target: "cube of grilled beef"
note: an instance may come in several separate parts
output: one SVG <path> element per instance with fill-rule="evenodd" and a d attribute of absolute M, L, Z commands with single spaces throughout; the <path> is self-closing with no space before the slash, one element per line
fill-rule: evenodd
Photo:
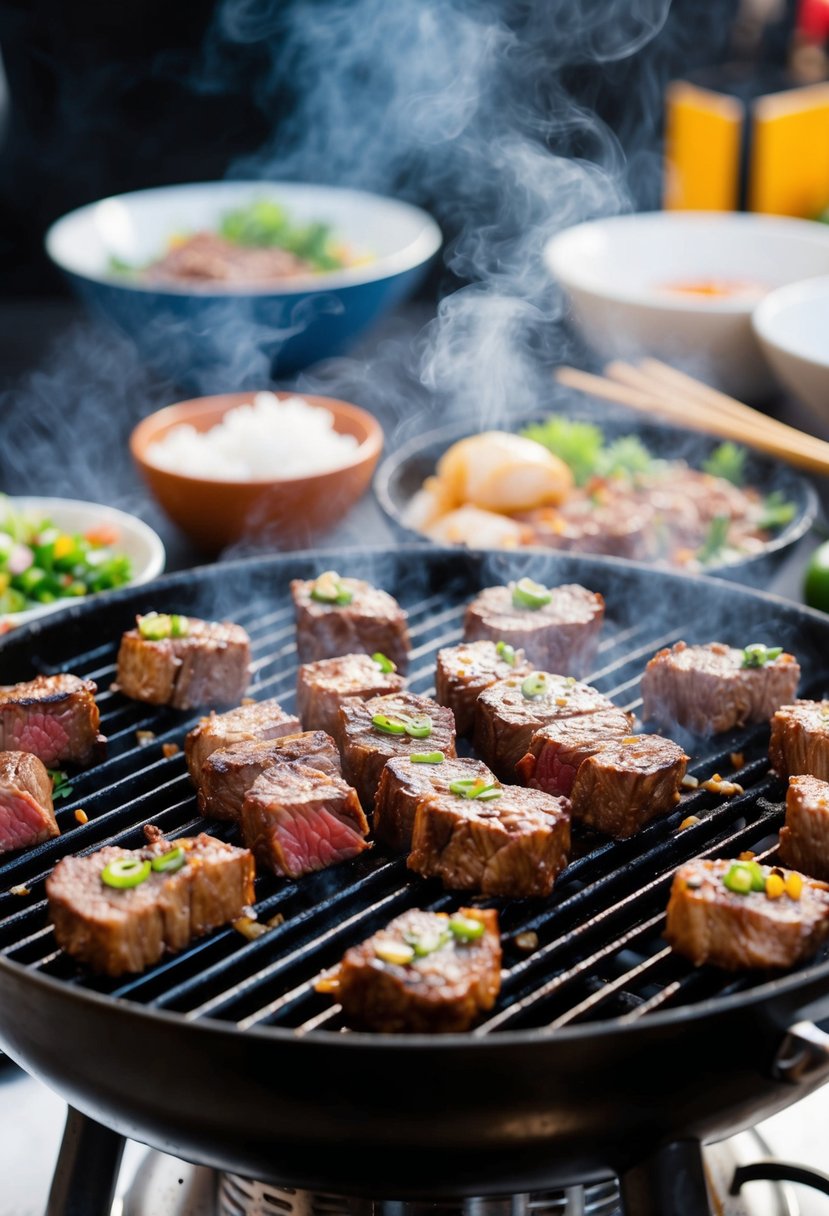
<path fill-rule="evenodd" d="M 437 795 L 420 803 L 415 816 L 411 851 L 407 863 L 410 869 L 426 877 L 439 877 L 447 889 L 472 890 L 487 895 L 511 898 L 546 897 L 551 893 L 557 875 L 566 867 L 571 840 L 569 800 L 515 786 L 502 786 L 498 797 L 491 800 L 452 794 Z"/>
<path fill-rule="evenodd" d="M 786 802 L 786 814 L 785 823 L 780 832 L 779 855 L 785 865 L 819 880 L 829 881 L 829 782 L 807 775 L 797 775 L 790 778 Z"/>
<path fill-rule="evenodd" d="M 672 648 L 660 650 L 648 663 L 640 683 L 643 700 L 642 717 L 644 721 L 653 721 L 666 728 L 679 724 L 696 735 L 713 735 L 748 724 L 766 721 L 778 707 L 794 699 L 800 675 L 797 659 L 786 653 L 760 667 L 743 667 L 745 651 L 716 642 L 691 646 L 679 641 Z"/>
<path fill-rule="evenodd" d="M 829 782 L 829 700 L 820 701 L 798 700 L 791 704 L 784 704 L 772 715 L 769 753 L 772 766 L 782 778 L 803 773 Z"/>
<path fill-rule="evenodd" d="M 127 631 L 122 637 L 117 660 L 116 686 L 128 697 L 155 705 L 169 705 L 178 709 L 190 709 L 210 705 L 238 703 L 244 695 L 249 682 L 250 640 L 244 628 L 229 622 L 210 622 L 191 617 L 187 620 L 186 635 L 153 640 L 141 635 L 141 622 L 144 618 L 138 617 L 138 628 Z"/>
<path fill-rule="evenodd" d="M 382 1032 L 446 1033 L 467 1031 L 480 1015 L 493 1007 L 501 986 L 501 951 L 496 910 L 463 908 L 453 915 L 413 909 L 401 915 L 362 944 L 348 950 L 335 976 L 322 982 L 320 989 L 337 995 L 347 1021 L 353 1028 Z"/>
<path fill-rule="evenodd" d="M 548 671 L 569 675 L 581 676 L 589 670 L 595 656 L 604 615 L 604 601 L 602 596 L 575 584 L 552 588 L 550 602 L 538 608 L 515 606 L 513 585 L 486 588 L 468 605 L 465 618 L 464 641 L 501 640 L 524 649 L 529 662 Z"/>
<path fill-rule="evenodd" d="M 198 806 L 203 815 L 216 819 L 239 820 L 246 793 L 262 773 L 275 766 L 298 762 L 334 776 L 341 776 L 340 757 L 333 739 L 323 731 L 296 733 L 272 739 L 242 741 L 212 752 L 203 763 L 198 790 Z"/>
<path fill-rule="evenodd" d="M 618 741 L 630 734 L 634 716 L 614 707 L 549 722 L 534 733 L 528 751 L 516 766 L 518 775 L 525 785 L 556 795 L 569 796 L 579 767 L 585 759 L 599 751 L 609 743 Z"/>
<path fill-rule="evenodd" d="M 448 794 L 450 785 L 460 779 L 488 782 L 495 782 L 494 775 L 487 766 L 477 760 L 462 758 L 446 758 L 437 764 L 413 762 L 410 758 L 400 756 L 387 761 L 381 774 L 374 807 L 374 829 L 376 837 L 394 850 L 407 852 L 411 849 L 412 833 L 417 807 L 423 800 L 438 794 Z"/>
<path fill-rule="evenodd" d="M 676 743 L 656 735 L 639 735 L 608 743 L 583 761 L 576 774 L 570 793 L 573 819 L 620 839 L 631 836 L 653 818 L 674 809 L 680 798 L 680 786 L 686 770 L 688 757 Z"/>
<path fill-rule="evenodd" d="M 16 751 L 0 752 L 0 854 L 40 843 L 60 834 L 53 809 L 52 780 L 43 763 L 31 753 Z"/>
<path fill-rule="evenodd" d="M 297 649 L 300 662 L 307 663 L 354 653 L 382 653 L 394 663 L 402 675 L 407 669 L 410 645 L 406 613 L 392 596 L 363 580 L 338 576 L 333 572 L 326 572 L 318 580 L 292 580 L 291 589 L 295 608 L 297 631 Z M 332 589 L 341 589 L 341 598 L 350 597 L 344 604 L 315 598 L 315 594 L 328 595 Z"/>
<path fill-rule="evenodd" d="M 368 825 L 355 791 L 340 778 L 297 763 L 268 768 L 254 783 L 245 796 L 240 821 L 243 840 L 253 851 L 260 864 L 277 875 L 293 877 L 324 869 L 336 863 L 353 857 L 370 847 L 366 840 Z"/>
<path fill-rule="evenodd" d="M 100 714 L 94 698 L 97 687 L 93 681 L 64 673 L 51 676 L 37 676 L 33 680 L 0 688 L 0 750 L 32 752 L 47 766 L 52 767 L 65 763 L 84 765 L 92 761 L 101 752 L 106 741 L 99 732 Z"/>
<path fill-rule="evenodd" d="M 364 809 L 372 810 L 382 771 L 387 761 L 394 757 L 441 751 L 447 759 L 456 757 L 454 720 L 451 710 L 438 705 L 429 698 L 406 692 L 363 700 L 347 699 L 341 705 L 338 737 L 345 779 L 356 788 Z M 395 725 L 413 720 L 430 729 L 428 735 L 419 738 L 405 732 L 393 734 L 372 722 L 375 717 L 389 719 Z"/>
<path fill-rule="evenodd" d="M 476 702 L 482 691 L 501 679 L 528 675 L 532 669 L 521 650 L 500 641 L 483 640 L 474 642 L 464 642 L 458 645 L 441 649 L 437 656 L 436 681 L 436 700 L 453 710 L 457 733 L 462 736 L 471 736 L 474 728 Z"/>
<path fill-rule="evenodd" d="M 199 785 L 203 766 L 209 755 L 216 751 L 241 742 L 264 741 L 295 734 L 302 731 L 302 725 L 298 717 L 283 710 L 275 698 L 247 704 L 219 715 L 213 711 L 188 733 L 185 740 L 185 752 L 188 769 L 194 784 Z"/>
<path fill-rule="evenodd" d="M 165 953 L 184 949 L 191 940 L 238 917 L 253 900 L 254 863 L 251 853 L 204 834 L 168 842 L 150 828 L 150 841 L 144 848 L 131 851 L 111 846 L 84 857 L 67 857 L 59 862 L 45 884 L 57 944 L 75 959 L 95 971 L 112 976 L 139 971 L 159 961 Z M 124 889 L 107 885 L 101 875 L 109 864 L 123 858 L 152 862 L 175 849 L 183 849 L 186 861 L 178 870 L 152 870 L 140 884 Z"/>
<path fill-rule="evenodd" d="M 326 659 L 300 665 L 297 675 L 297 708 L 305 730 L 322 730 L 336 737 L 339 726 L 339 707 L 347 696 L 362 699 L 399 692 L 405 687 L 406 680 L 394 671 L 383 671 L 383 665 L 367 654 L 361 653 Z"/>
<path fill-rule="evenodd" d="M 616 708 L 610 700 L 591 686 L 579 683 L 574 678 L 534 671 L 528 678 L 512 677 L 497 682 L 480 694 L 476 706 L 474 741 L 476 753 L 505 781 L 515 780 L 516 766 L 530 749 L 533 735 L 543 726 L 553 721 Z"/>
<path fill-rule="evenodd" d="M 829 885 L 805 878 L 798 898 L 793 898 L 785 891 L 771 899 L 764 889 L 743 894 L 730 890 L 723 881 L 734 863 L 729 860 L 695 859 L 680 867 L 674 877 L 667 912 L 666 938 L 674 950 L 688 958 L 697 966 L 707 963 L 729 970 L 790 967 L 812 955 L 829 935 Z M 784 881 L 795 871 L 779 870 Z"/>

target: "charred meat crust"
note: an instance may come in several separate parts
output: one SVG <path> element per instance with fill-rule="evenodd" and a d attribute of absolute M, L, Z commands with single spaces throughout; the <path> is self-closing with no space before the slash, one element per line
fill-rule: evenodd
<path fill-rule="evenodd" d="M 401 675 L 407 671 L 410 643 L 406 613 L 392 596 L 363 580 L 342 577 L 339 582 L 353 597 L 347 605 L 320 603 L 311 598 L 315 580 L 293 580 L 290 588 L 294 603 L 297 632 L 297 648 L 301 664 L 353 653 L 382 653 L 395 664 Z"/>
<path fill-rule="evenodd" d="M 524 784 L 554 795 L 569 797 L 579 767 L 586 758 L 594 754 L 611 742 L 619 740 L 631 734 L 633 715 L 615 708 L 550 721 L 533 734 L 528 753 L 516 764 L 517 772 Z"/>
<path fill-rule="evenodd" d="M 779 843 L 779 855 L 784 864 L 818 880 L 829 881 L 829 783 L 810 775 L 797 775 L 790 778 L 787 794 L 785 823 L 780 832 Z"/>
<path fill-rule="evenodd" d="M 474 728 L 476 702 L 480 693 L 502 678 L 527 676 L 532 669 L 521 649 L 516 650 L 512 663 L 507 662 L 497 650 L 497 641 L 479 640 L 441 649 L 437 655 L 436 678 L 436 701 L 454 711 L 457 734 L 470 737 Z"/>
<path fill-rule="evenodd" d="M 596 652 L 605 609 L 603 596 L 576 584 L 553 587 L 550 603 L 536 609 L 516 607 L 513 602 L 513 587 L 497 586 L 484 589 L 467 607 L 464 628 L 464 641 L 487 639 L 493 641 L 503 640 L 525 650 L 528 661 L 545 670 L 580 677 L 588 671 Z"/>
<path fill-rule="evenodd" d="M 339 707 L 343 700 L 349 697 L 364 699 L 403 691 L 406 683 L 404 678 L 394 672 L 383 672 L 379 664 L 368 655 L 361 653 L 326 659 L 300 665 L 297 674 L 297 709 L 305 730 L 323 730 L 336 737 L 339 726 Z"/>
<path fill-rule="evenodd" d="M 793 704 L 782 705 L 772 716 L 769 752 L 771 764 L 781 777 L 804 774 L 829 782 L 829 701 L 796 700 Z"/>
<path fill-rule="evenodd" d="M 223 714 L 212 712 L 187 734 L 185 741 L 185 752 L 188 770 L 195 785 L 199 785 L 203 765 L 212 752 L 240 742 L 273 739 L 300 732 L 302 728 L 299 718 L 284 711 L 275 698 L 240 706 Z"/>
<path fill-rule="evenodd" d="M 688 759 L 682 748 L 672 741 L 656 735 L 639 735 L 608 743 L 583 761 L 577 771 L 570 795 L 573 818 L 597 830 L 621 839 L 630 837 L 652 819 L 673 810 L 680 799 L 680 789 Z"/>
<path fill-rule="evenodd" d="M 0 688 L 0 748 L 9 751 L 28 751 L 35 755 L 47 766 L 69 763 L 85 765 L 103 756 L 106 739 L 99 733 L 100 715 L 94 698 L 97 688 L 95 683 L 67 673 L 51 676 L 37 676 L 33 680 Z"/>
<path fill-rule="evenodd" d="M 340 776 L 340 757 L 333 740 L 322 731 L 288 735 L 274 739 L 242 741 L 212 752 L 203 765 L 198 792 L 199 811 L 205 816 L 219 819 L 238 820 L 248 791 L 262 774 L 272 768 L 299 762 L 334 776 Z"/>
<path fill-rule="evenodd" d="M 377 838 L 395 851 L 408 852 L 411 848 L 413 826 L 418 806 L 425 800 L 438 794 L 448 794 L 451 783 L 459 779 L 481 780 L 487 783 L 496 781 L 494 775 L 483 762 L 462 758 L 446 759 L 439 765 L 413 763 L 408 757 L 396 757 L 387 761 L 382 771 L 374 806 L 374 831 Z"/>
<path fill-rule="evenodd" d="M 129 698 L 152 704 L 165 704 L 177 709 L 194 709 L 204 705 L 238 703 L 247 689 L 250 663 L 250 638 L 242 627 L 229 622 L 218 623 L 189 618 L 187 635 L 154 641 L 144 638 L 137 628 L 126 632 L 122 638 L 117 659 L 116 688 Z"/>

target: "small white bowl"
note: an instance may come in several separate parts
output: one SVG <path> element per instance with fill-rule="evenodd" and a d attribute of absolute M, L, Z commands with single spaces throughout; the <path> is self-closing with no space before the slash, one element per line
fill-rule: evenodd
<path fill-rule="evenodd" d="M 790 284 L 771 293 L 756 308 L 752 320 L 754 331 L 773 370 L 783 386 L 802 400 L 824 419 L 829 415 L 829 275 Z"/>
<path fill-rule="evenodd" d="M 71 534 L 82 533 L 101 526 L 112 526 L 120 535 L 112 550 L 130 557 L 133 573 L 129 586 L 143 584 L 159 576 L 164 570 L 166 555 L 163 543 L 155 531 L 135 516 L 106 505 L 78 500 L 47 497 L 22 496 L 11 497 L 6 500 L 13 509 L 39 519 L 48 519 L 58 528 Z M 67 598 L 28 609 L 22 612 L 0 615 L 0 630 L 4 632 L 42 616 L 51 614 L 83 600 Z"/>
<path fill-rule="evenodd" d="M 655 212 L 620 216 L 581 224 L 561 232 L 544 247 L 546 266 L 565 289 L 571 303 L 575 325 L 588 345 L 604 359 L 650 355 L 679 363 L 703 379 L 736 396 L 749 399 L 762 397 L 774 384 L 751 326 L 751 315 L 759 298 L 786 283 L 829 273 L 829 227 L 807 220 L 747 213 Z M 756 290 L 732 295 L 706 297 L 670 290 L 668 285 L 709 280 L 748 283 Z"/>

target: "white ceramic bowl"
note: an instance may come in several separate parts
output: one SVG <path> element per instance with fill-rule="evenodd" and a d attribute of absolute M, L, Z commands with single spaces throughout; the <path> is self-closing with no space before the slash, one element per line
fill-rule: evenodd
<path fill-rule="evenodd" d="M 790 284 L 767 295 L 755 310 L 752 320 L 754 331 L 769 363 L 783 386 L 802 400 L 825 420 L 829 415 L 829 275 Z"/>
<path fill-rule="evenodd" d="M 113 550 L 131 558 L 133 574 L 130 585 L 146 583 L 160 575 L 164 569 L 166 557 L 164 546 L 159 536 L 147 525 L 135 516 L 106 505 L 77 500 L 46 497 L 21 496 L 6 499 L 13 509 L 39 519 L 49 519 L 56 527 L 69 533 L 84 533 L 100 526 L 111 526 L 118 531 L 119 537 L 113 546 Z M 48 604 L 40 605 L 19 613 L 0 615 L 0 627 L 3 631 L 78 603 L 78 599 L 67 598 Z"/>
<path fill-rule="evenodd" d="M 544 249 L 545 263 L 569 296 L 574 323 L 588 345 L 602 358 L 650 355 L 679 363 L 692 373 L 740 398 L 758 398 L 771 389 L 773 381 L 751 327 L 751 314 L 761 296 L 785 284 L 829 272 L 829 227 L 811 221 L 746 213 L 658 212 L 627 215 L 581 224 L 559 233 Z M 743 294 L 706 297 L 668 290 L 670 284 L 709 280 L 751 283 L 757 290 Z"/>

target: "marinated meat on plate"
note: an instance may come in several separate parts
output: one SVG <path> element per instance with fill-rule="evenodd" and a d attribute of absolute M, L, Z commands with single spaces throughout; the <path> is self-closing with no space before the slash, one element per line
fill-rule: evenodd
<path fill-rule="evenodd" d="M 819 701 L 798 700 L 791 704 L 783 704 L 771 718 L 771 732 L 769 752 L 771 764 L 782 778 L 798 774 L 807 774 L 829 782 L 829 700 Z"/>
<path fill-rule="evenodd" d="M 496 641 L 485 640 L 474 642 L 464 642 L 456 646 L 442 649 L 438 652 L 436 674 L 436 700 L 453 711 L 457 733 L 462 736 L 470 736 L 474 728 L 476 702 L 480 693 L 499 680 L 511 677 L 528 675 L 532 669 L 525 659 L 524 652 L 501 640 Z"/>
<path fill-rule="evenodd" d="M 786 865 L 820 880 L 829 881 L 829 783 L 809 775 L 797 775 L 790 778 L 787 795 L 785 824 L 780 832 L 779 856 Z"/>
<path fill-rule="evenodd" d="M 333 571 L 327 571 L 314 580 L 294 580 L 290 586 L 295 608 L 297 631 L 297 649 L 300 662 L 307 663 L 354 653 L 384 654 L 402 675 L 406 672 L 410 647 L 406 613 L 392 596 L 363 580 L 343 577 Z"/>
<path fill-rule="evenodd" d="M 406 683 L 404 678 L 396 674 L 395 665 L 384 655 L 378 652 L 371 656 L 362 652 L 300 665 L 297 675 L 297 708 L 305 730 L 322 730 L 335 737 L 339 728 L 339 708 L 344 698 L 353 697 L 363 699 L 402 691 Z"/>
<path fill-rule="evenodd" d="M 494 774 L 482 763 L 473 759 L 457 758 L 446 758 L 439 752 L 413 753 L 406 757 L 398 757 L 387 761 L 382 771 L 375 801 L 374 814 L 374 829 L 376 837 L 396 851 L 407 852 L 411 849 L 412 833 L 417 807 L 423 801 L 435 795 L 448 793 L 453 782 L 463 779 L 491 783 L 495 781 Z"/>
<path fill-rule="evenodd" d="M 135 851 L 109 846 L 88 856 L 63 858 L 46 881 L 48 905 L 58 945 L 79 962 L 97 972 L 113 976 L 139 971 L 159 961 L 165 953 L 184 949 L 191 940 L 239 917 L 253 899 L 254 864 L 250 852 L 227 844 L 208 835 L 166 841 L 156 827 L 147 826 L 148 845 Z"/>
<path fill-rule="evenodd" d="M 577 585 L 565 585 L 549 589 L 527 577 L 511 585 L 486 588 L 467 606 L 463 640 L 501 640 L 525 651 L 529 662 L 548 671 L 579 677 L 589 670 L 596 653 L 605 608 L 602 596 Z"/>
<path fill-rule="evenodd" d="M 250 640 L 245 630 L 236 624 L 210 622 L 186 616 L 151 613 L 137 618 L 136 627 L 123 635 L 118 655 L 116 685 L 126 696 L 155 705 L 169 705 L 177 709 L 191 709 L 206 705 L 238 703 L 247 689 L 250 663 Z"/>
<path fill-rule="evenodd" d="M 44 765 L 36 756 L 26 752 L 1 752 L 0 757 L 0 853 L 34 845 L 60 834 L 53 810 L 52 791 L 52 780 Z"/>
<path fill-rule="evenodd" d="M 392 757 L 438 751 L 448 758 L 456 757 L 454 720 L 451 710 L 438 705 L 429 698 L 406 692 L 364 700 L 348 699 L 340 707 L 340 725 L 338 735 L 345 779 L 356 788 L 364 809 L 372 810 L 383 767 Z"/>
<path fill-rule="evenodd" d="M 185 741 L 185 751 L 188 769 L 195 785 L 200 785 L 203 764 L 214 751 L 242 742 L 270 740 L 302 731 L 299 718 L 284 711 L 274 698 L 246 704 L 222 714 L 212 712 L 187 734 Z"/>
<path fill-rule="evenodd" d="M 560 796 L 569 796 L 579 767 L 586 758 L 595 754 L 609 743 L 618 741 L 630 734 L 634 717 L 616 707 L 549 722 L 533 734 L 529 750 L 516 766 L 519 777 L 527 786 Z"/>
<path fill-rule="evenodd" d="M 51 676 L 38 676 L 30 681 L 0 688 L 0 749 L 7 751 L 27 751 L 37 756 L 46 766 L 54 767 L 66 762 L 85 766 L 101 752 L 106 741 L 99 732 L 100 715 L 94 697 L 97 688 L 94 682 L 64 673 Z"/>
<path fill-rule="evenodd" d="M 447 889 L 476 891 L 486 895 L 514 898 L 547 897 L 552 891 L 556 877 L 567 865 L 571 837 L 569 802 L 537 791 L 466 779 L 452 784 L 449 793 L 424 800 L 417 808 L 408 867 L 425 877 L 439 877 Z"/>
<path fill-rule="evenodd" d="M 295 878 L 353 857 L 370 847 L 366 840 L 368 825 L 355 791 L 341 779 L 297 763 L 270 768 L 260 776 L 246 794 L 240 821 L 243 840 L 253 851 L 260 864 L 277 875 Z"/>
<path fill-rule="evenodd" d="M 293 734 L 273 739 L 243 741 L 212 752 L 203 765 L 198 790 L 198 802 L 201 813 L 207 817 L 230 820 L 239 820 L 246 794 L 261 774 L 275 766 L 298 762 L 337 777 L 341 776 L 340 757 L 333 740 L 322 731 Z"/>
<path fill-rule="evenodd" d="M 409 910 L 360 945 L 348 950 L 335 974 L 322 978 L 317 990 L 334 994 L 341 1003 L 346 1020 L 353 1028 L 383 1032 L 446 1033 L 468 1031 L 480 1014 L 492 1009 L 501 986 L 501 953 L 496 911 L 463 907 L 453 914 Z"/>
<path fill-rule="evenodd" d="M 665 935 L 673 949 L 698 965 L 708 963 L 730 970 L 749 968 L 788 968 L 812 956 L 829 934 L 829 885 L 803 877 L 796 871 L 762 866 L 755 862 L 697 859 L 684 864 L 675 874 L 667 911 L 667 925 Z"/>
<path fill-rule="evenodd" d="M 676 724 L 697 735 L 715 735 L 747 724 L 767 721 L 778 707 L 793 700 L 800 677 L 800 669 L 796 659 L 778 647 L 770 648 L 758 643 L 739 649 L 715 642 L 691 646 L 679 641 L 671 648 L 660 651 L 649 661 L 641 682 L 643 721 L 654 721 L 667 729 Z"/>
<path fill-rule="evenodd" d="M 573 819 L 619 839 L 630 837 L 652 819 L 674 809 L 680 798 L 680 789 L 688 758 L 676 743 L 656 735 L 637 735 L 608 743 L 583 761 L 579 767 L 570 793 Z"/>

